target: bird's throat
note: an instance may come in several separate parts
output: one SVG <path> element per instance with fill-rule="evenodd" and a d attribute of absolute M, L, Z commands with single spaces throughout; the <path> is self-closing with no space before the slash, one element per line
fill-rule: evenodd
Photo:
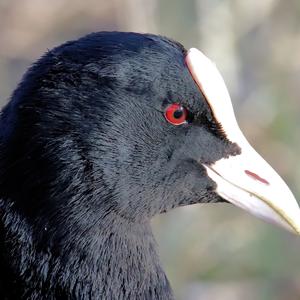
<path fill-rule="evenodd" d="M 14 290 L 20 291 L 29 298 L 34 296 L 40 299 L 54 299 L 58 298 L 71 299 L 173 299 L 172 292 L 168 281 L 160 265 L 156 249 L 156 244 L 149 223 L 137 224 L 117 220 L 117 216 L 108 216 L 93 228 L 70 230 L 70 234 L 61 239 L 51 235 L 51 229 L 47 228 L 50 234 L 44 233 L 43 242 L 36 242 L 37 235 L 34 230 L 29 229 L 30 225 L 11 208 L 7 208 L 7 213 L 2 221 L 12 244 L 7 243 L 6 248 L 1 257 L 1 264 L 5 264 L 5 269 L 15 278 L 16 274 L 21 274 L 16 282 L 10 282 L 8 277 L 7 284 Z M 26 227 L 26 236 L 21 234 L 21 229 Z M 7 295 L 7 300 L 20 295 Z M 14 253 L 9 251 L 14 248 Z M 12 221 L 16 225 L 12 227 Z M 70 228 L 75 228 L 73 224 Z M 16 244 L 20 245 L 17 249 Z"/>

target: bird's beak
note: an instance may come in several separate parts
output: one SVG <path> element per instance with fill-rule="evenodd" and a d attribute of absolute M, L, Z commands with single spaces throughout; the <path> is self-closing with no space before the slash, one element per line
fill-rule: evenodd
<path fill-rule="evenodd" d="M 241 150 L 241 154 L 221 159 L 210 165 L 205 165 L 209 177 L 217 184 L 216 191 L 221 197 L 238 206 L 261 218 L 280 225 L 293 232 L 300 234 L 300 210 L 297 202 L 289 188 L 281 178 L 265 160 L 253 149 L 244 136 L 237 123 L 232 106 L 230 97 L 223 79 L 215 65 L 203 54 L 198 50 L 193 48 L 188 51 L 186 58 L 186 63 L 193 78 L 206 99 L 210 107 L 217 122 L 221 124 L 226 135 L 229 140 L 237 144 Z"/>

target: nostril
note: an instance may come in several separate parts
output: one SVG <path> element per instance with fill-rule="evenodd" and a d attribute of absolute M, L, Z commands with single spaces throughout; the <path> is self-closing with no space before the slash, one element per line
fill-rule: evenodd
<path fill-rule="evenodd" d="M 245 173 L 250 177 L 255 180 L 259 181 L 264 184 L 269 185 L 271 184 L 265 179 L 261 177 L 255 173 L 248 170 L 245 170 Z"/>

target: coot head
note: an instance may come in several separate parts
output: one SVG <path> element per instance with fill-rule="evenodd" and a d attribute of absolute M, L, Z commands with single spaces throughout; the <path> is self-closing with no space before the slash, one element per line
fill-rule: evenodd
<path fill-rule="evenodd" d="M 98 210 L 103 207 L 132 220 L 148 218 L 177 206 L 201 202 L 215 202 L 221 200 L 214 191 L 216 184 L 207 175 L 202 162 L 209 164 L 229 155 L 237 155 L 240 151 L 239 146 L 227 140 L 220 125 L 214 119 L 208 104 L 193 79 L 185 62 L 186 50 L 179 44 L 164 38 L 148 35 L 113 33 L 90 34 L 76 42 L 70 42 L 50 51 L 32 67 L 4 111 L 7 124 L 5 142 L 8 146 L 5 163 L 12 164 L 11 168 L 5 168 L 5 190 L 10 189 L 9 193 L 19 196 L 19 189 L 23 190 L 19 204 L 31 214 L 47 213 L 67 205 L 88 207 L 93 214 L 97 215 Z M 84 185 L 86 189 L 84 195 L 100 195 L 73 203 L 71 198 L 53 202 L 56 194 L 76 194 L 81 192 Z M 185 115 L 182 124 L 172 124 L 166 117 L 166 110 Z M 48 197 L 50 188 L 52 195 Z M 8 113 L 14 109 L 14 114 Z"/>

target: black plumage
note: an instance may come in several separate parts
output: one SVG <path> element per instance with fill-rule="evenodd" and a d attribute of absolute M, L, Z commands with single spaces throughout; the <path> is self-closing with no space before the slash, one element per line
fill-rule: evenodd
<path fill-rule="evenodd" d="M 179 206 L 203 202 L 217 202 L 223 200 L 214 192 L 215 184 L 206 174 L 205 168 L 198 162 L 210 163 L 224 157 L 238 153 L 239 148 L 228 140 L 215 120 L 209 107 L 185 65 L 186 50 L 178 43 L 163 37 L 136 33 L 100 32 L 64 44 L 48 52 L 29 69 L 2 112 L 0 124 L 0 299 L 173 299 L 171 288 L 161 267 L 150 225 L 150 219 L 155 215 Z M 178 126 L 169 125 L 164 116 L 164 110 L 169 103 L 180 103 L 189 109 L 189 123 Z"/>

